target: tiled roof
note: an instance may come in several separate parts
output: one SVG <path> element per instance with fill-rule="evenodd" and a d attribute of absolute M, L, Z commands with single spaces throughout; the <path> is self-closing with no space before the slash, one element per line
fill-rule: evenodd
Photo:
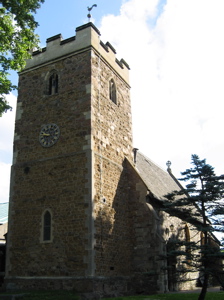
<path fill-rule="evenodd" d="M 136 163 L 135 167 L 138 173 L 150 192 L 154 199 L 161 201 L 168 200 L 164 196 L 175 191 L 179 191 L 183 188 L 173 174 L 165 171 L 158 166 L 148 158 L 141 153 L 137 151 L 136 159 Z M 197 206 L 193 204 L 189 204 L 185 206 L 172 207 L 172 212 L 170 209 L 169 213 L 173 215 L 178 216 L 195 225 L 195 222 L 199 222 L 201 224 L 202 219 L 201 218 L 201 214 Z"/>
<path fill-rule="evenodd" d="M 3 224 L 8 222 L 8 204 L 10 203 L 6 202 L 8 203 L 0 203 L 0 223 L 4 223 Z"/>
<path fill-rule="evenodd" d="M 136 160 L 136 168 L 139 174 L 149 190 L 153 195 L 155 199 L 164 200 L 164 195 L 166 195 L 174 191 L 175 190 L 180 190 L 180 187 L 167 171 L 165 171 L 158 166 L 148 158 L 138 151 L 137 153 Z"/>

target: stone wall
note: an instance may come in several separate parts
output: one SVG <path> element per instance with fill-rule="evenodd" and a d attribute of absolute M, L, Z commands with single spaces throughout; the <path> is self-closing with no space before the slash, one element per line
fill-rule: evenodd
<path fill-rule="evenodd" d="M 34 277 L 37 283 L 42 278 L 65 278 L 60 282 L 66 282 L 70 276 L 92 276 L 97 275 L 113 277 L 132 274 L 132 237 L 128 189 L 123 166 L 125 155 L 132 159 L 132 140 L 130 99 L 128 83 L 118 73 L 120 66 L 114 69 L 94 50 L 87 49 L 72 55 L 38 65 L 38 54 L 35 58 L 35 64 L 24 70 L 20 75 L 14 146 L 14 163 L 12 169 L 9 241 L 8 247 L 7 282 L 13 282 L 13 278 L 17 277 L 18 285 L 23 288 Z M 42 147 L 39 142 L 39 133 L 42 126 L 50 123 L 56 123 L 60 129 L 60 137 L 56 144 L 50 148 Z M 43 212 L 48 210 L 52 213 L 52 242 L 46 243 L 41 240 L 42 220 Z M 58 93 L 49 96 L 49 78 L 54 71 L 58 77 Z M 116 81 L 117 105 L 109 99 L 109 81 L 112 77 Z"/>
<path fill-rule="evenodd" d="M 93 196 L 94 202 L 95 248 L 96 275 L 111 276 L 127 276 L 132 274 L 132 227 L 130 223 L 129 191 L 123 164 L 126 156 L 132 159 L 132 129 L 129 85 L 101 57 L 94 53 L 92 56 L 92 118 L 93 158 L 94 164 L 93 175 L 94 185 Z M 115 82 L 117 97 L 116 104 L 109 98 L 109 82 L 112 78 Z"/>
<path fill-rule="evenodd" d="M 126 178 L 124 170 L 115 165 L 111 162 L 104 160 L 103 165 L 108 167 L 102 170 L 104 171 L 102 181 L 104 182 L 102 189 L 103 198 L 100 197 L 100 193 L 95 196 L 95 217 L 96 239 L 96 243 L 95 247 L 96 253 L 96 266 L 97 264 L 96 273 L 98 275 L 111 276 L 131 275 L 133 270 L 132 265 L 133 244 L 132 237 L 132 226 L 130 216 L 129 198 L 128 189 L 126 186 Z M 100 190 L 100 186 L 96 186 Z M 100 181 L 96 181 L 98 184 Z"/>
<path fill-rule="evenodd" d="M 148 278 L 138 277 L 140 278 L 132 277 L 97 277 L 97 276 L 93 278 L 89 277 L 81 278 L 74 278 L 70 277 L 64 278 L 45 278 L 27 278 L 26 280 L 22 279 L 10 280 L 9 286 L 11 290 L 23 289 L 24 290 L 72 290 L 76 292 L 81 295 L 81 299 L 89 300 L 92 299 L 97 300 L 103 297 L 117 297 L 127 295 L 141 294 L 143 290 L 147 291 L 147 295 L 151 294 L 153 289 Z"/>
<path fill-rule="evenodd" d="M 90 124 L 90 86 L 91 80 L 90 52 L 85 52 L 48 65 L 29 71 L 25 71 L 20 74 L 19 84 L 18 107 L 15 131 L 14 154 L 18 163 L 54 157 L 62 154 L 83 151 L 83 147 L 89 145 L 88 141 L 91 129 Z M 59 142 L 53 147 L 49 149 L 41 147 L 39 143 L 39 134 L 41 126 L 50 123 L 56 123 L 59 127 L 61 132 Z M 57 72 L 59 79 L 59 92 L 50 96 L 48 93 L 49 77 L 52 70 Z"/>
<path fill-rule="evenodd" d="M 132 160 L 132 121 L 131 114 L 130 91 L 130 87 L 127 82 L 126 82 L 99 56 L 93 53 L 92 56 L 92 117 L 91 115 L 92 124 L 93 148 L 94 152 L 122 166 L 125 156 Z M 115 83 L 117 95 L 117 104 L 110 100 L 109 95 L 109 83 L 110 79 L 113 79 Z"/>
<path fill-rule="evenodd" d="M 91 165 L 90 136 L 91 132 L 90 119 L 90 87 L 91 81 L 90 52 L 85 52 L 47 65 L 41 66 L 33 70 L 25 71 L 20 74 L 17 118 L 15 128 L 14 155 L 14 163 L 12 167 L 10 210 L 9 245 L 7 276 L 44 276 L 85 275 L 91 249 L 89 249 L 89 222 L 87 218 L 91 218 Z M 48 148 L 40 146 L 39 135 L 42 125 L 54 123 L 60 127 L 60 138 L 54 146 Z M 41 243 L 42 214 L 47 209 L 51 211 L 53 224 L 52 229 L 53 243 Z M 58 74 L 59 81 L 58 94 L 47 95 L 47 87 L 52 69 Z"/>
<path fill-rule="evenodd" d="M 142 291 L 150 290 L 150 285 L 152 290 L 163 292 L 186 289 L 192 289 L 196 287 L 199 274 L 198 272 L 193 272 L 183 273 L 181 272 L 186 265 L 182 262 L 187 258 L 184 256 L 179 256 L 174 259 L 170 259 L 169 246 L 174 241 L 186 241 L 186 235 L 185 229 L 187 225 L 189 230 L 190 240 L 200 243 L 200 233 L 192 225 L 177 217 L 170 215 L 164 211 L 158 201 L 153 198 L 144 183 L 138 175 L 137 170 L 134 171 L 129 162 L 126 165 L 128 177 L 129 195 L 131 195 L 129 199 L 129 203 L 131 215 L 133 250 L 133 272 L 138 279 L 138 276 L 148 278 L 148 282 L 149 286 L 143 285 Z M 178 250 L 187 251 L 184 246 Z"/>
<path fill-rule="evenodd" d="M 24 174 L 24 168 L 20 166 L 14 166 L 14 172 L 16 175 L 14 190 L 13 205 L 11 213 L 16 216 L 11 223 L 11 228 L 13 234 L 10 239 L 11 253 L 12 257 L 10 261 L 12 266 L 10 274 L 25 276 L 37 275 L 44 276 L 54 275 L 83 274 L 86 267 L 83 260 L 85 254 L 85 236 L 86 232 L 85 223 L 85 210 L 88 205 L 84 200 L 83 195 L 85 191 L 85 181 L 86 171 L 81 163 L 87 159 L 84 154 L 74 156 L 55 158 L 53 162 L 49 160 L 42 162 L 33 162 L 29 164 L 30 170 L 28 174 Z M 52 237 L 53 243 L 43 243 L 41 240 L 41 234 L 42 226 L 41 222 L 43 212 L 47 209 L 52 212 Z"/>

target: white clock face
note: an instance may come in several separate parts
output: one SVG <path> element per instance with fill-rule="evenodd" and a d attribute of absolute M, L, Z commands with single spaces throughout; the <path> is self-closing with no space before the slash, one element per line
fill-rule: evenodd
<path fill-rule="evenodd" d="M 59 127 L 55 124 L 45 124 L 41 129 L 39 136 L 39 140 L 40 144 L 44 147 L 50 147 L 54 145 L 57 141 L 58 140 L 60 135 L 60 131 Z"/>

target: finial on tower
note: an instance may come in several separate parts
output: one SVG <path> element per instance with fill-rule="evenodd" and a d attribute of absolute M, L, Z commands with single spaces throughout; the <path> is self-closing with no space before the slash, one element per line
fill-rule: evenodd
<path fill-rule="evenodd" d="M 170 169 L 171 165 L 171 161 L 167 161 L 166 166 L 167 164 L 167 171 L 170 172 L 171 172 L 171 167 Z"/>
<path fill-rule="evenodd" d="M 87 8 L 89 12 L 93 9 L 93 7 L 97 7 L 97 4 L 93 4 L 92 7 L 88 7 Z M 90 22 L 91 16 L 91 15 L 92 14 L 88 13 L 87 17 L 89 18 L 89 22 Z"/>

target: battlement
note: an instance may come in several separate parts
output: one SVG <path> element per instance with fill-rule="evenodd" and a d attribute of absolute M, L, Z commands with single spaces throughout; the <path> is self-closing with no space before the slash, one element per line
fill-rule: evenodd
<path fill-rule="evenodd" d="M 45 47 L 40 50 L 32 52 L 32 58 L 27 61 L 26 66 L 24 71 L 31 68 L 45 64 L 54 60 L 60 59 L 61 57 L 66 56 L 72 55 L 76 52 L 84 51 L 92 46 L 100 55 L 103 58 L 122 76 L 125 81 L 129 82 L 129 66 L 124 59 L 118 60 L 116 57 L 116 51 L 108 41 L 105 45 L 100 39 L 100 32 L 92 22 L 83 25 L 76 28 L 76 36 L 74 36 L 64 40 L 61 34 L 56 35 L 47 39 L 46 43 L 47 43 L 46 47 Z"/>

